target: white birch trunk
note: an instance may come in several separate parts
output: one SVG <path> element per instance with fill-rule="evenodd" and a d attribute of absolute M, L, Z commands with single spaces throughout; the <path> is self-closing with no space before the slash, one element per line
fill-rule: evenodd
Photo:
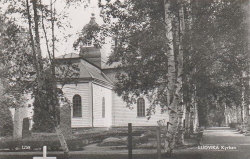
<path fill-rule="evenodd" d="M 178 100 L 178 130 L 177 142 L 179 145 L 183 145 L 184 143 L 184 131 L 183 124 L 184 112 L 185 108 L 184 107 L 182 86 L 182 82 L 183 78 L 182 79 L 183 73 L 183 52 L 184 54 L 183 45 L 183 38 L 185 27 L 184 17 L 183 2 L 185 1 L 178 0 L 179 10 L 179 15 L 178 19 L 179 29 L 178 27 L 179 35 L 178 34 L 179 42 L 178 50 L 177 63 L 177 80 L 176 85 L 179 85 L 176 87 L 180 89 L 178 90 L 180 91 L 176 92 L 175 98 L 178 98 L 175 100 Z"/>
<path fill-rule="evenodd" d="M 190 109 L 188 110 L 186 109 L 185 125 L 185 135 L 186 133 L 189 137 L 190 136 L 190 132 L 191 122 L 191 116 Z M 190 103 L 188 103 L 187 106 L 190 106 Z"/>
<path fill-rule="evenodd" d="M 244 81 L 243 81 L 245 76 L 245 72 L 243 72 L 242 75 L 242 91 L 241 89 L 242 93 L 241 91 L 242 95 L 241 93 L 242 100 L 241 105 L 241 122 L 243 125 L 244 121 L 245 115 L 244 109 L 245 111 L 245 92 Z"/>
<path fill-rule="evenodd" d="M 183 44 L 184 24 L 184 17 L 183 6 L 182 2 L 178 1 L 179 9 L 179 15 L 178 19 L 176 23 L 178 24 L 177 31 L 175 35 L 176 36 L 175 40 L 176 40 L 177 49 L 178 54 L 176 56 L 174 50 L 172 22 L 173 23 L 173 16 L 170 10 L 171 5 L 171 1 L 164 0 L 165 13 L 166 35 L 168 41 L 169 49 L 167 53 L 168 57 L 168 86 L 167 103 L 170 110 L 169 115 L 169 123 L 170 121 L 169 130 L 169 135 L 168 133 L 169 140 L 165 144 L 165 153 L 171 157 L 174 153 L 173 151 L 176 145 L 176 143 L 180 144 L 184 144 L 183 122 L 184 112 L 183 99 L 182 84 L 183 62 L 183 47 L 182 42 Z M 177 58 L 177 63 L 175 60 L 175 55 Z"/>
<path fill-rule="evenodd" d="M 167 73 L 168 78 L 168 82 L 167 99 L 167 105 L 170 109 L 169 114 L 169 124 L 170 122 L 168 129 L 168 140 L 165 141 L 164 149 L 164 153 L 167 155 L 172 156 L 175 144 L 175 141 L 177 129 L 178 120 L 177 122 L 177 102 L 175 98 L 174 97 L 175 91 L 176 72 L 175 63 L 175 59 L 173 41 L 172 19 L 172 14 L 170 10 L 170 1 L 168 0 L 164 0 L 165 19 L 166 31 L 166 36 L 168 40 L 167 43 L 169 47 L 169 50 L 167 51 L 168 61 L 168 75 Z"/>

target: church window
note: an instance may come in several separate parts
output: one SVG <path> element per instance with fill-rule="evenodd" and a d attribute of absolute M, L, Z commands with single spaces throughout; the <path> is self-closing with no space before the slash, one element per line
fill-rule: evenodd
<path fill-rule="evenodd" d="M 103 96 L 102 101 L 102 118 L 105 118 L 105 98 Z"/>
<path fill-rule="evenodd" d="M 74 95 L 73 100 L 73 117 L 82 117 L 82 107 L 81 96 L 79 95 Z"/>
<path fill-rule="evenodd" d="M 139 98 L 137 101 L 137 116 L 140 117 L 145 117 L 145 100 L 143 98 Z"/>

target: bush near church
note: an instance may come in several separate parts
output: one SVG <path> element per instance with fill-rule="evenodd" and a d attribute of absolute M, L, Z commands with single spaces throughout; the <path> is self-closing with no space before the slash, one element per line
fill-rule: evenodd
<path fill-rule="evenodd" d="M 31 137 L 22 139 L 15 139 L 11 137 L 7 137 L 3 138 L 0 139 L 0 148 L 1 150 L 5 150 L 7 149 L 12 151 L 17 150 L 22 150 L 22 146 L 30 146 L 30 150 L 40 150 L 45 144 L 48 148 L 48 150 L 60 150 L 62 149 L 60 143 L 56 134 L 54 133 L 33 133 Z M 67 145 L 68 143 L 69 150 L 73 151 L 76 150 L 83 150 L 83 147 L 89 144 L 96 143 L 100 143 L 104 140 L 110 137 L 121 137 L 126 138 L 127 132 L 127 128 L 113 128 L 109 130 L 97 129 L 92 129 L 81 131 L 83 132 L 78 132 L 71 136 L 67 138 L 66 139 Z M 152 129 L 148 127 L 144 128 L 135 128 L 137 127 L 133 128 L 133 144 L 134 146 L 142 144 L 147 142 L 149 137 L 150 138 L 155 138 L 156 136 L 155 132 L 155 128 L 152 128 Z M 122 143 L 125 147 L 127 143 L 127 141 Z M 117 145 L 117 143 L 113 143 L 109 146 Z"/>
<path fill-rule="evenodd" d="M 240 123 L 230 123 L 229 126 L 231 128 L 236 128 L 242 124 Z"/>
<path fill-rule="evenodd" d="M 58 136 L 52 135 L 50 136 L 45 138 L 41 135 L 42 136 L 37 136 L 29 138 L 21 139 L 15 139 L 11 137 L 2 139 L 0 141 L 0 149 L 4 150 L 9 149 L 10 151 L 21 150 L 38 150 L 42 149 L 42 147 L 46 145 L 48 148 L 48 150 L 60 150 L 61 148 L 60 142 L 57 137 Z M 75 137 L 71 137 L 71 138 L 66 139 L 66 141 L 68 145 L 69 150 L 83 150 L 83 146 L 87 145 L 82 141 L 84 140 L 79 140 L 79 139 Z"/>
<path fill-rule="evenodd" d="M 10 110 L 9 109 L 9 108 L 2 103 L 0 103 L 0 136 L 9 136 L 13 134 L 13 122 Z"/>
<path fill-rule="evenodd" d="M 5 150 L 7 149 L 11 151 L 18 150 L 22 150 L 22 146 L 29 146 L 31 151 L 32 150 L 38 150 L 42 149 L 42 147 L 46 145 L 48 148 L 48 150 L 62 150 L 59 139 L 55 133 L 33 133 L 31 137 L 22 139 L 16 139 L 12 137 L 8 137 L 2 138 L 0 140 L 0 148 L 1 150 Z M 103 140 L 108 137 L 109 137 L 110 134 L 101 132 L 97 133 L 77 134 L 76 134 L 66 138 L 66 140 L 69 150 L 73 151 L 76 150 L 83 150 L 83 147 L 88 144 L 101 142 Z"/>
<path fill-rule="evenodd" d="M 59 122 L 60 120 L 60 111 L 58 105 L 59 107 L 58 99 L 53 95 L 54 93 L 54 89 L 53 77 L 47 69 L 44 73 L 44 78 L 43 93 L 41 92 L 35 91 L 33 92 L 34 96 L 34 100 L 33 104 L 34 108 L 33 122 L 34 122 L 32 129 L 33 132 L 43 132 L 50 133 L 55 132 L 55 122 L 53 117 L 56 115 L 58 119 Z M 54 113 L 55 110 L 55 114 Z"/>

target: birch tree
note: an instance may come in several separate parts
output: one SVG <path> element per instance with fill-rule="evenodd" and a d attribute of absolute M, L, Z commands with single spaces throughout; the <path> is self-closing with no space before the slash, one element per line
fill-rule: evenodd
<path fill-rule="evenodd" d="M 118 81 L 115 89 L 118 94 L 123 96 L 124 99 L 129 105 L 134 103 L 137 97 L 141 94 L 147 95 L 152 105 L 148 111 L 148 116 L 152 115 L 155 107 L 157 105 L 162 107 L 162 111 L 169 115 L 169 128 L 167 134 L 168 140 L 165 141 L 164 153 L 171 156 L 178 139 L 178 144 L 183 144 L 183 117 L 184 112 L 182 86 L 182 78 L 183 74 L 182 70 L 183 64 L 183 49 L 184 21 L 183 2 L 179 1 L 164 1 L 126 1 L 123 3 L 117 1 L 113 3 L 108 2 L 104 5 L 99 4 L 103 10 L 102 16 L 108 25 L 110 35 L 115 37 L 117 40 L 115 52 L 111 56 L 109 62 L 121 62 L 120 68 L 127 73 L 123 74 L 118 74 Z M 118 22 L 111 23 L 111 17 L 117 18 Z M 150 96 L 153 91 L 154 97 Z M 145 10 L 141 8 L 149 8 Z"/>
<path fill-rule="evenodd" d="M 245 38 L 242 34 L 247 27 L 245 25 L 242 7 L 244 3 L 240 1 L 229 2 L 219 1 L 187 1 L 158 0 L 150 1 L 145 0 L 141 1 L 135 1 L 129 0 L 124 2 L 116 1 L 112 2 L 108 1 L 104 3 L 100 1 L 99 5 L 102 10 L 102 14 L 105 24 L 102 29 L 106 36 L 110 36 L 116 38 L 115 49 L 109 59 L 109 63 L 120 62 L 119 68 L 126 73 L 118 73 L 115 91 L 130 105 L 135 102 L 137 97 L 141 94 L 148 96 L 151 103 L 151 107 L 148 111 L 148 116 L 153 115 L 155 105 L 162 106 L 162 111 L 169 115 L 169 127 L 168 134 L 169 140 L 166 141 L 165 148 L 165 153 L 172 155 L 174 147 L 183 143 L 183 114 L 185 110 L 190 110 L 190 117 L 189 121 L 191 122 L 191 112 L 193 108 L 195 118 L 194 127 L 200 124 L 204 125 L 208 124 L 209 119 L 208 115 L 216 98 L 220 96 L 220 100 L 230 102 L 237 105 L 240 101 L 238 93 L 232 95 L 232 91 L 239 92 L 240 84 L 238 80 L 241 76 L 240 72 L 246 69 L 247 63 L 246 52 Z M 183 103 L 189 103 L 187 109 L 183 105 Z M 151 95 L 153 91 L 153 98 Z"/>
<path fill-rule="evenodd" d="M 30 55 L 30 49 L 25 31 L 25 29 L 17 25 L 11 20 L 6 17 L 1 13 L 0 16 L 0 48 L 0 86 L 1 98 L 0 96 L 1 122 L 0 131 L 1 135 L 12 135 L 13 131 L 13 123 L 10 108 L 14 108 L 18 109 L 24 105 L 24 101 L 25 99 L 20 96 L 17 92 L 22 91 L 26 86 L 25 82 L 22 80 L 26 78 L 18 75 L 23 74 L 27 75 L 30 67 L 29 61 L 31 60 Z M 22 52 L 22 54 L 19 53 Z"/>
<path fill-rule="evenodd" d="M 63 23 L 63 19 L 65 18 L 65 14 L 58 14 L 55 7 L 56 1 L 50 1 L 49 5 L 43 4 L 41 0 L 34 0 L 30 1 L 28 0 L 24 1 L 21 0 L 17 1 L 12 1 L 4 2 L 8 5 L 6 11 L 5 15 L 12 15 L 10 14 L 20 13 L 19 22 L 22 22 L 28 24 L 28 30 L 30 50 L 32 54 L 30 64 L 31 64 L 29 72 L 34 72 L 35 78 L 31 84 L 32 90 L 33 95 L 35 99 L 34 106 L 35 106 L 36 116 L 40 112 L 46 112 L 42 117 L 41 113 L 34 121 L 37 122 L 41 122 L 46 119 L 50 125 L 53 129 L 48 131 L 59 130 L 55 132 L 57 132 L 59 139 L 64 151 L 65 155 L 69 156 L 69 151 L 63 135 L 60 130 L 57 107 L 59 106 L 58 101 L 58 97 L 57 80 L 55 74 L 55 44 L 58 40 L 55 35 L 55 26 L 59 27 L 63 27 L 68 28 Z M 41 42 L 43 39 L 46 43 L 48 60 L 42 57 Z M 78 0 L 74 1 L 65 1 L 65 6 L 66 10 L 70 4 L 78 4 Z M 20 78 L 26 77 L 24 74 L 19 74 Z M 39 127 L 34 126 L 34 129 L 39 128 Z"/>

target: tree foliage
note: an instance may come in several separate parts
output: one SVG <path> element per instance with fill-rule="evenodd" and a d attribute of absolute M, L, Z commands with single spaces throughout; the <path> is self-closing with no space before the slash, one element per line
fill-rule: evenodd
<path fill-rule="evenodd" d="M 5 106 L 5 103 L 1 101 L 0 106 L 0 136 L 11 136 L 13 133 L 13 124 L 12 115 L 10 111 L 9 106 L 8 108 L 6 104 Z"/>
<path fill-rule="evenodd" d="M 184 4 L 185 22 L 185 32 L 183 40 L 184 50 L 183 88 L 184 94 L 184 103 L 190 103 L 193 94 L 196 94 L 198 103 L 201 124 L 207 123 L 209 120 L 206 115 L 216 98 L 228 104 L 239 106 L 241 102 L 242 73 L 248 71 L 248 40 L 246 16 L 244 7 L 247 2 L 241 1 L 221 1 L 219 2 L 206 0 L 204 1 L 192 1 Z M 115 44 L 115 48 L 109 59 L 109 63 L 120 62 L 119 67 L 123 70 L 117 76 L 117 80 L 115 90 L 118 94 L 123 96 L 128 103 L 133 103 L 141 93 L 149 97 L 151 92 L 157 88 L 157 102 L 166 106 L 166 84 L 168 81 L 167 69 L 169 65 L 166 52 L 168 51 L 169 47 L 165 33 L 164 9 L 162 0 L 150 0 L 136 1 L 130 0 L 122 2 L 118 0 L 113 2 L 109 1 L 102 2 L 100 1 L 99 5 L 102 10 L 102 16 L 106 26 L 103 30 L 105 33 L 114 38 Z M 173 17 L 173 31 L 177 28 L 174 22 L 178 16 L 178 3 L 170 0 L 171 4 L 170 10 Z M 179 39 L 173 39 L 175 44 Z"/>
<path fill-rule="evenodd" d="M 47 3 L 40 0 L 22 1 L 24 0 L 13 1 L 11 0 L 7 2 L 2 2 L 6 7 L 4 11 L 4 17 L 8 23 L 2 27 L 3 31 L 1 35 L 2 42 L 1 59 L 5 68 L 4 73 L 4 78 L 9 82 L 6 86 L 11 94 L 14 91 L 21 93 L 27 92 L 31 92 L 34 99 L 35 111 L 34 119 L 35 121 L 34 127 L 37 132 L 40 127 L 40 131 L 48 131 L 47 128 L 43 129 L 42 124 L 43 120 L 39 120 L 45 115 L 47 116 L 46 120 L 51 124 L 47 126 L 52 128 L 52 125 L 57 125 L 57 120 L 55 124 L 56 111 L 55 111 L 58 104 L 58 93 L 56 87 L 56 82 L 57 82 L 55 70 L 56 65 L 61 65 L 55 62 L 55 56 L 56 48 L 61 41 L 55 35 L 55 29 L 63 31 L 62 30 L 71 27 L 67 19 L 67 8 L 73 5 L 85 4 L 85 8 L 88 3 L 77 1 L 79 0 L 71 1 L 65 1 L 64 11 L 58 12 L 56 8 L 57 1 L 51 1 Z M 46 50 L 42 52 L 41 47 L 42 42 L 46 45 Z M 71 36 L 64 31 L 65 35 L 64 40 Z M 66 75 L 70 71 L 66 70 L 63 74 Z M 48 57 L 46 58 L 42 57 L 42 53 Z"/>
<path fill-rule="evenodd" d="M 107 28 L 110 28 L 107 33 L 114 38 L 115 44 L 115 48 L 113 54 L 109 57 L 109 62 L 119 62 L 122 69 L 125 73 L 117 74 L 117 81 L 115 89 L 118 95 L 122 95 L 126 98 L 127 102 L 133 102 L 134 98 L 127 98 L 129 94 L 133 94 L 135 98 L 141 94 L 147 94 L 167 81 L 166 73 L 167 71 L 167 57 L 166 53 L 168 49 L 168 45 L 166 43 L 165 30 L 163 1 L 156 0 L 149 1 L 143 0 L 145 1 L 127 1 L 123 3 L 119 1 L 112 3 L 108 2 L 104 5 L 99 5 L 102 9 L 102 15 L 106 24 Z M 111 17 L 115 18 L 118 22 L 112 22 Z"/>
<path fill-rule="evenodd" d="M 55 6 L 56 2 L 51 0 L 48 5 L 39 0 L 25 0 L 27 1 L 19 0 L 2 1 L 1 3 L 6 5 L 4 16 L 8 17 L 17 16 L 17 21 L 12 20 L 19 30 L 16 31 L 20 34 L 20 28 L 24 28 L 26 38 L 20 42 L 23 46 L 13 45 L 14 53 L 13 59 L 9 59 L 10 63 L 4 63 L 5 67 L 9 66 L 9 71 L 6 75 L 6 80 L 11 81 L 9 85 L 21 85 L 21 89 L 15 90 L 22 94 L 23 89 L 31 91 L 34 98 L 35 113 L 34 118 L 35 123 L 34 126 L 34 130 L 50 132 L 56 127 L 58 128 L 59 121 L 57 112 L 58 100 L 58 95 L 57 82 L 55 70 L 56 64 L 55 59 L 56 42 L 60 42 L 55 34 L 55 28 L 57 29 L 70 27 L 64 11 L 66 10 L 71 3 L 75 4 L 79 2 L 78 0 L 70 1 L 65 0 L 65 9 L 60 13 L 58 13 Z M 47 59 L 42 57 L 42 51 L 41 47 L 42 41 L 44 41 L 47 49 Z M 9 47 L 7 42 L 2 45 L 8 49 L 0 55 L 7 56 L 11 53 L 12 46 Z M 15 41 L 19 44 L 19 38 L 13 37 L 15 39 L 6 39 L 11 41 L 9 42 Z M 68 154 L 67 145 L 61 145 L 65 148 L 64 151 L 67 156 Z M 29 53 L 29 59 L 19 58 L 19 56 L 23 57 Z M 26 83 L 25 87 L 22 87 L 22 83 Z M 61 138 L 59 138 L 62 144 L 65 140 L 61 141 Z M 58 131 L 59 136 L 63 135 Z M 21 23 L 24 27 L 19 27 Z M 11 32 L 16 30 L 10 29 Z M 10 32 L 8 35 L 13 36 Z M 28 71 L 23 69 L 28 68 Z M 12 80 L 16 80 L 13 83 Z M 68 35 L 65 39 L 69 37 Z M 18 68 L 16 72 L 16 67 Z"/>
<path fill-rule="evenodd" d="M 247 5 L 247 2 L 239 1 L 227 2 L 221 1 L 223 2 L 216 3 L 209 1 L 196 1 L 191 7 L 192 25 L 187 33 L 191 41 L 187 41 L 192 48 L 189 55 L 186 63 L 187 69 L 193 69 L 192 83 L 195 83 L 197 87 L 197 95 L 199 98 L 199 112 L 201 124 L 207 124 L 210 119 L 206 116 L 211 109 L 213 110 L 213 104 L 218 99 L 229 106 L 233 105 L 240 106 L 242 99 L 241 95 L 242 87 L 242 76 L 243 72 L 247 72 L 249 68 L 248 63 L 249 60 L 248 53 L 248 28 L 246 20 L 246 11 L 243 7 Z"/>
<path fill-rule="evenodd" d="M 12 135 L 13 127 L 13 118 L 9 108 L 23 107 L 25 99 L 21 96 L 19 92 L 25 92 L 26 89 L 29 89 L 29 82 L 24 80 L 28 80 L 30 75 L 29 71 L 33 69 L 30 67 L 32 64 L 32 59 L 30 56 L 30 51 L 29 42 L 27 36 L 26 31 L 23 27 L 16 25 L 14 21 L 8 18 L 1 14 L 0 15 L 0 59 L 1 59 L 0 64 L 1 68 L 0 69 L 0 82 L 1 88 L 0 109 L 1 117 L 0 132 L 1 136 L 4 135 Z"/>

